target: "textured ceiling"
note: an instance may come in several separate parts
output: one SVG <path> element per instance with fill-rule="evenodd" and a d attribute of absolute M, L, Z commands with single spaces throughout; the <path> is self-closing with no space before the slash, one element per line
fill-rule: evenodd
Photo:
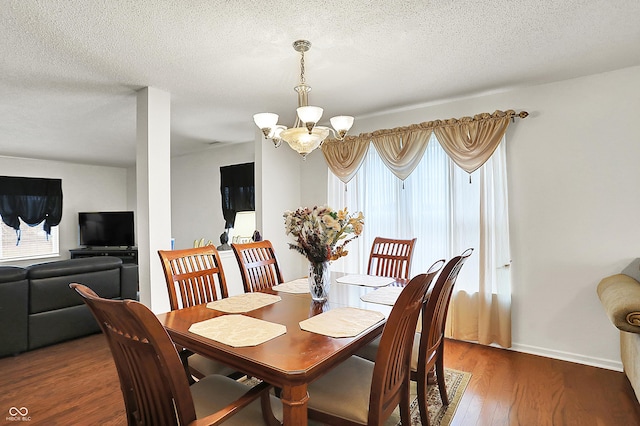
<path fill-rule="evenodd" d="M 405 106 L 560 80 L 640 65 L 640 0 L 561 0 L 480 1 L 470 0 L 416 1 L 316 1 L 266 0 L 257 1 L 45 0 L 3 0 L 0 5 L 0 155 L 64 160 L 105 165 L 131 165 L 135 163 L 135 91 L 149 85 L 171 93 L 171 154 L 177 155 L 210 148 L 212 142 L 234 143 L 254 140 L 253 113 L 267 111 L 279 113 L 283 124 L 292 124 L 296 105 L 295 87 L 299 74 L 299 56 L 290 46 L 295 39 L 309 39 L 313 46 L 306 56 L 306 79 L 312 87 L 309 103 L 324 107 L 326 117 L 341 114 L 360 116 Z"/>

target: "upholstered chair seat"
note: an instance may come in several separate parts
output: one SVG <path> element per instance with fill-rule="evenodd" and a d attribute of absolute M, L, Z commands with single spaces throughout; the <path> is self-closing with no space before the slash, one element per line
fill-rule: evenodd
<path fill-rule="evenodd" d="M 234 369 L 222 363 L 195 353 L 188 356 L 188 365 L 192 372 L 198 377 L 202 377 L 214 374 L 218 374 L 226 376 L 238 377 L 240 374 Z"/>
<path fill-rule="evenodd" d="M 309 397 L 308 404 L 309 418 L 328 424 L 381 426 L 398 406 L 402 424 L 410 424 L 409 360 L 419 312 L 433 278 L 444 264 L 444 259 L 434 263 L 426 274 L 417 275 L 404 287 L 390 313 L 382 333 L 380 347 L 375 363 L 354 355 L 343 362 L 308 386 Z"/>
<path fill-rule="evenodd" d="M 314 382 L 309 387 L 309 392 L 313 399 L 309 401 L 309 406 L 319 412 L 330 414 L 360 424 L 367 424 L 368 419 L 371 384 L 373 376 L 374 362 L 358 357 L 351 357 L 344 362 Z"/>
<path fill-rule="evenodd" d="M 240 398 L 247 393 L 248 386 L 228 377 L 219 375 L 212 375 L 206 377 L 191 385 L 190 389 L 195 408 L 196 418 L 201 419 L 219 411 L 227 405 L 232 403 Z M 264 424 L 263 414 L 259 398 L 248 405 L 244 407 L 236 414 L 224 421 L 224 426 L 244 426 L 258 424 Z M 274 396 L 270 396 L 270 400 L 273 414 L 277 420 L 282 421 L 282 403 Z"/>

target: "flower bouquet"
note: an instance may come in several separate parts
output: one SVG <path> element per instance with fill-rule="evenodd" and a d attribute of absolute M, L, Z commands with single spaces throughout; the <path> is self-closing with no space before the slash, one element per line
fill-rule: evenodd
<path fill-rule="evenodd" d="M 284 212 L 286 234 L 294 237 L 296 243 L 289 243 L 289 248 L 297 251 L 308 259 L 310 263 L 310 270 L 309 277 L 311 294 L 314 300 L 326 300 L 330 279 L 328 268 L 329 262 L 337 259 L 348 254 L 345 246 L 362 233 L 364 222 L 364 217 L 361 211 L 350 215 L 346 208 L 338 211 L 325 206 L 321 207 L 316 206 L 311 209 L 307 208 L 300 208 L 295 211 L 288 211 Z"/>

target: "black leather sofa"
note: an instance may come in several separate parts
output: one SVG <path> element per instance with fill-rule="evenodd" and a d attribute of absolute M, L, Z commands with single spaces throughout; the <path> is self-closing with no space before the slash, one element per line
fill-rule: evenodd
<path fill-rule="evenodd" d="M 124 264 L 119 257 L 101 256 L 51 262 L 32 265 L 25 268 L 12 266 L 0 266 L 0 357 L 14 354 L 99 332 L 100 328 L 81 298 L 68 285 L 74 281 L 88 286 L 101 297 L 115 299 L 136 299 L 138 288 L 138 266 L 134 264 Z"/>

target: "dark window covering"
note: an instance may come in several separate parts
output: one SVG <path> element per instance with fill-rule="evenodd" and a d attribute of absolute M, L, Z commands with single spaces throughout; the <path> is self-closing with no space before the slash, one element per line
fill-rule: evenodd
<path fill-rule="evenodd" d="M 20 218 L 31 227 L 43 223 L 43 229 L 49 235 L 53 226 L 57 226 L 60 222 L 62 214 L 62 194 L 61 179 L 32 178 L 0 176 L 0 214 L 4 223 L 17 231 L 17 245 L 20 240 Z"/>
<path fill-rule="evenodd" d="M 255 211 L 255 187 L 254 180 L 255 176 L 254 163 L 236 164 L 235 165 L 220 167 L 220 171 L 222 207 L 223 214 L 225 221 L 225 229 L 232 228 L 234 224 L 236 212 L 245 211 Z"/>

